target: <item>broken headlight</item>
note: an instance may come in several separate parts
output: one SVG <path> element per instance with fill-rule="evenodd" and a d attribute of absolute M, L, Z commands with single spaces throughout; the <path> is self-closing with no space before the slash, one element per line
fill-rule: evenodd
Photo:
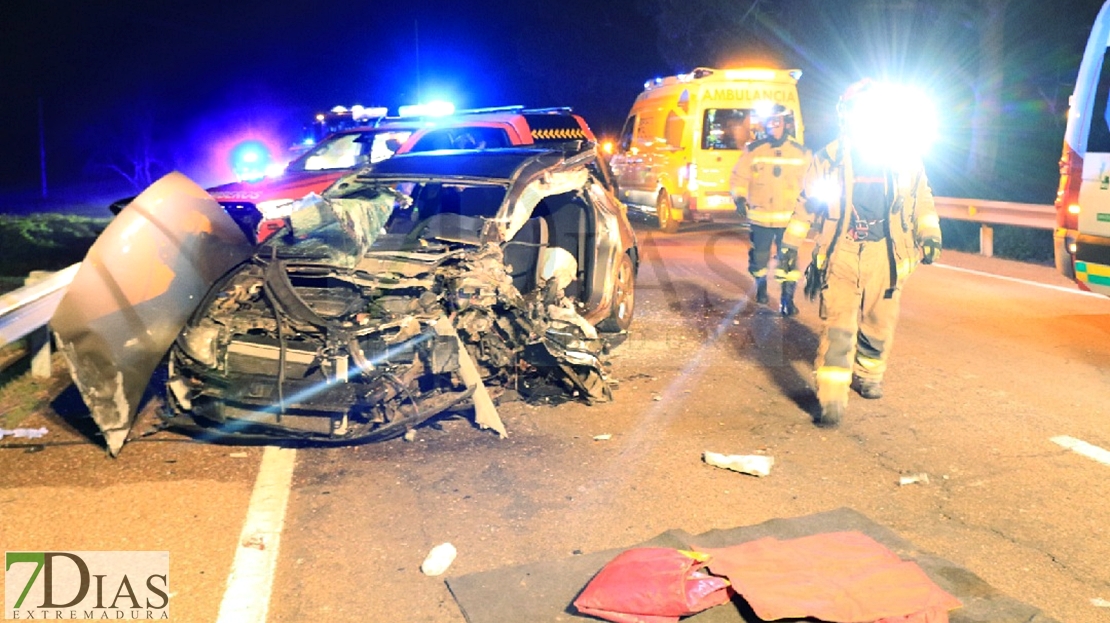
<path fill-rule="evenodd" d="M 215 368 L 218 360 L 217 354 L 222 328 L 218 325 L 209 321 L 205 321 L 197 325 L 186 327 L 178 338 L 178 344 L 187 355 L 198 362 L 211 368 Z"/>

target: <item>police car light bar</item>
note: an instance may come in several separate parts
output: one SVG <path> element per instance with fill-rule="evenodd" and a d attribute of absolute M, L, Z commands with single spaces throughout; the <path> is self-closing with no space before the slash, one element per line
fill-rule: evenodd
<path fill-rule="evenodd" d="M 434 116 L 446 116 L 454 113 L 455 108 L 452 103 L 443 101 L 435 101 L 424 104 L 420 104 L 401 106 L 398 111 L 399 117 Z"/>
<path fill-rule="evenodd" d="M 385 117 L 388 113 L 388 109 L 385 107 L 372 107 L 368 108 L 360 105 L 354 105 L 350 110 L 352 118 L 356 120 L 364 120 L 372 118 Z"/>

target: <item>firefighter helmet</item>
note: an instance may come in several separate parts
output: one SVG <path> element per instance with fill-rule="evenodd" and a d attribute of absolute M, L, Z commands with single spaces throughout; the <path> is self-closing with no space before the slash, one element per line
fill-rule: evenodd
<path fill-rule="evenodd" d="M 783 128 L 783 136 L 793 137 L 796 131 L 795 124 L 794 111 L 787 107 L 779 103 L 775 103 L 768 112 L 763 115 L 762 124 L 765 131 L 769 136 L 773 133 L 769 130 L 772 126 L 781 125 Z"/>
<path fill-rule="evenodd" d="M 837 109 L 838 117 L 843 125 L 853 109 L 863 95 L 873 89 L 876 85 L 875 81 L 866 77 L 849 85 L 839 99 L 837 105 Z"/>

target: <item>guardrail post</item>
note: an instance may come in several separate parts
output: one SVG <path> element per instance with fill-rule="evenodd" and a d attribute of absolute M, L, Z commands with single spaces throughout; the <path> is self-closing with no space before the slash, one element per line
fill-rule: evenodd
<path fill-rule="evenodd" d="M 993 227 L 987 224 L 982 224 L 980 228 L 980 254 L 987 257 L 993 257 Z"/>
<path fill-rule="evenodd" d="M 52 376 L 52 352 L 50 334 L 48 326 L 44 326 L 28 334 L 26 339 L 31 357 L 31 373 L 33 378 L 48 378 Z M 42 280 L 53 273 L 47 271 L 32 271 L 25 281 L 25 285 L 31 285 Z"/>
<path fill-rule="evenodd" d="M 34 331 L 28 335 L 28 345 L 31 355 L 31 373 L 33 378 L 48 378 L 52 376 L 52 352 L 49 329 L 44 327 Z"/>

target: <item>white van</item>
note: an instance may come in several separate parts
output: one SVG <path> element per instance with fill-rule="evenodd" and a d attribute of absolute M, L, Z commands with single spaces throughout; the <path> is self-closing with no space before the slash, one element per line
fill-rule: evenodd
<path fill-rule="evenodd" d="M 1110 53 L 1110 0 L 1103 5 L 1094 23 L 1079 70 L 1075 89 L 1069 100 L 1069 111 L 1060 164 L 1061 179 L 1055 203 L 1057 217 L 1054 235 L 1056 267 L 1061 273 L 1077 282 L 1080 288 L 1110 296 L 1110 118 L 1110 64 L 1107 60 Z"/>
<path fill-rule="evenodd" d="M 698 68 L 689 73 L 648 81 L 632 107 L 611 160 L 621 199 L 631 208 L 656 217 L 662 230 L 674 233 L 682 221 L 712 220 L 721 216 L 736 217 L 735 208 L 729 192 L 729 177 L 747 142 L 755 138 L 760 131 L 757 111 L 779 103 L 794 112 L 793 135 L 803 142 L 803 126 L 796 85 L 802 71 L 752 67 L 727 69 Z"/>

